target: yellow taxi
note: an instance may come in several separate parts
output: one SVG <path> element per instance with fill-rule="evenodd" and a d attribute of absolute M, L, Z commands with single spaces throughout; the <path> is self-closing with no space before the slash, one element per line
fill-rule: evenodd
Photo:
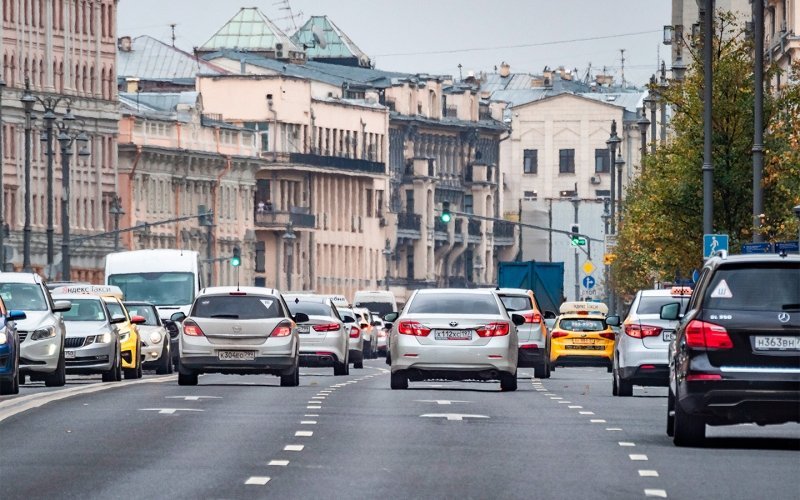
<path fill-rule="evenodd" d="M 552 370 L 556 365 L 580 365 L 605 366 L 611 372 L 615 335 L 612 329 L 606 325 L 605 320 L 608 310 L 605 304 L 594 302 L 564 302 L 560 308 L 560 315 L 550 333 L 551 344 L 550 351 L 550 365 Z"/>

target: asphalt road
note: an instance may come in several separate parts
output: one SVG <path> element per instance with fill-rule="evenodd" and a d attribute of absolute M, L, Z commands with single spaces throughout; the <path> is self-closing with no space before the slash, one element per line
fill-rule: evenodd
<path fill-rule="evenodd" d="M 413 382 L 407 391 L 390 391 L 386 364 L 376 359 L 345 377 L 333 377 L 330 369 L 302 369 L 300 388 L 280 388 L 277 377 L 204 375 L 198 387 L 179 387 L 174 376 L 147 376 L 142 381 L 102 384 L 95 378 L 70 377 L 67 388 L 47 389 L 37 383 L 23 386 L 20 396 L 0 398 L 0 498 L 254 498 L 637 498 L 800 498 L 800 425 L 710 427 L 708 448 L 699 449 L 676 448 L 665 434 L 666 392 L 661 388 L 636 389 L 632 398 L 612 398 L 609 373 L 595 368 L 558 368 L 548 380 L 531 379 L 531 370 L 520 370 L 519 391 L 502 394 L 497 383 Z"/>

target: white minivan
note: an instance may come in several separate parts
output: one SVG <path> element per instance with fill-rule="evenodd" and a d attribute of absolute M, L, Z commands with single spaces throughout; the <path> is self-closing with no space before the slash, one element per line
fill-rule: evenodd
<path fill-rule="evenodd" d="M 355 292 L 352 303 L 354 307 L 358 307 L 365 308 L 382 319 L 386 314 L 398 311 L 396 299 L 392 291 L 386 290 L 377 290 L 375 291 L 362 290 Z"/>

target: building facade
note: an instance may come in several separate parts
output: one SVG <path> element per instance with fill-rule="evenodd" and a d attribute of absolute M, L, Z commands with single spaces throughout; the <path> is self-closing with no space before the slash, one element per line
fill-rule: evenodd
<path fill-rule="evenodd" d="M 765 42 L 766 60 L 775 62 L 779 70 L 771 83 L 774 90 L 779 90 L 788 84 L 797 82 L 792 80 L 792 65 L 797 63 L 800 58 L 800 8 L 795 0 L 767 0 L 765 11 Z"/>

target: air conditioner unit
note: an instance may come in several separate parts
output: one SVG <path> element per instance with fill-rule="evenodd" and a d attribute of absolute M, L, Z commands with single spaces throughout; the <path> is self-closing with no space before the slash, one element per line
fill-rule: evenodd
<path fill-rule="evenodd" d="M 592 176 L 590 180 L 592 184 L 601 184 L 602 180 L 603 179 L 599 176 Z"/>

